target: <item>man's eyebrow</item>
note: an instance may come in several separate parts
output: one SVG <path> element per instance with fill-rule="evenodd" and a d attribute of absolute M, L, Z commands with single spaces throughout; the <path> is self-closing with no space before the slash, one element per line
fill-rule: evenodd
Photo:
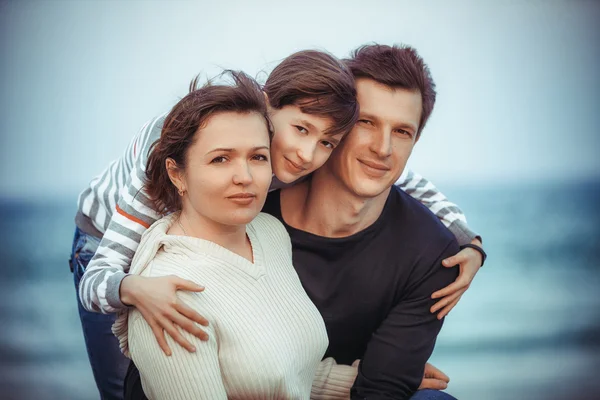
<path fill-rule="evenodd" d="M 394 129 L 399 129 L 408 130 L 414 133 L 415 131 L 416 133 L 417 129 L 413 124 L 409 123 L 401 123 L 394 126 Z"/>
<path fill-rule="evenodd" d="M 417 132 L 417 128 L 411 123 L 406 122 L 402 122 L 400 123 L 394 124 L 394 129 L 400 129 L 409 130 L 413 132 Z M 376 116 L 367 112 L 361 112 L 359 118 L 362 119 L 364 118 L 369 119 L 375 121 L 379 121 L 380 119 Z"/>
<path fill-rule="evenodd" d="M 380 119 L 374 115 L 367 112 L 365 112 L 361 111 L 359 114 L 359 119 L 363 119 L 364 118 L 378 121 Z"/>

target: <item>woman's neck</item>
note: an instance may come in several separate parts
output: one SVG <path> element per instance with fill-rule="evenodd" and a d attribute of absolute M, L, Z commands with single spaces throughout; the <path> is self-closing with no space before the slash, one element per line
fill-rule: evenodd
<path fill-rule="evenodd" d="M 167 234 L 190 236 L 213 242 L 253 262 L 252 249 L 251 244 L 246 234 L 246 225 L 227 225 L 216 222 L 196 212 L 193 208 L 184 206 L 176 220 L 169 230 Z"/>

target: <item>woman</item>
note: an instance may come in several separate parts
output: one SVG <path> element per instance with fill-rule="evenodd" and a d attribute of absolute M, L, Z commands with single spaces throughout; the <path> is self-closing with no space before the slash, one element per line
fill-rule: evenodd
<path fill-rule="evenodd" d="M 327 333 L 319 312 L 305 293 L 292 265 L 291 243 L 285 228 L 276 218 L 261 213 L 271 181 L 270 140 L 264 98 L 258 85 L 241 73 L 232 73 L 236 86 L 209 86 L 193 91 L 181 100 L 166 117 L 160 140 L 155 143 L 148 161 L 145 189 L 156 208 L 171 214 L 154 223 L 144 234 L 132 264 L 131 273 L 151 277 L 160 277 L 175 274 L 191 281 L 209 283 L 212 289 L 202 294 L 186 293 L 179 294 L 191 308 L 215 319 L 207 328 L 210 334 L 206 343 L 188 336 L 197 349 L 193 354 L 175 345 L 171 357 L 165 355 L 154 338 L 152 329 L 135 308 L 121 314 L 113 329 L 127 355 L 128 349 L 140 372 L 145 392 L 149 399 L 308 398 L 317 367 L 327 347 Z"/>
<path fill-rule="evenodd" d="M 114 340 L 110 335 L 110 327 L 115 318 L 111 315 L 99 315 L 88 311 L 112 313 L 129 305 L 135 306 L 150 325 L 161 347 L 169 355 L 171 350 L 165 339 L 164 331 L 191 352 L 193 348 L 175 326 L 176 325 L 200 338 L 207 339 L 207 334 L 193 322 L 208 325 L 206 320 L 176 298 L 176 290 L 199 291 L 204 289 L 193 282 L 173 277 L 149 278 L 126 274 L 143 232 L 161 216 L 142 189 L 146 157 L 150 144 L 158 137 L 164 121 L 162 116 L 151 120 L 133 140 L 124 157 L 112 163 L 102 175 L 93 180 L 80 197 L 72 260 L 76 286 L 80 295 L 79 309 L 89 354 L 98 387 L 106 398 L 119 398 L 121 390 L 115 386 L 125 373 L 127 361 L 122 358 Z M 275 187 L 290 183 L 307 175 L 324 164 L 334 148 L 356 122 L 358 107 L 356 102 L 353 77 L 346 67 L 333 56 L 317 51 L 303 51 L 289 56 L 272 71 L 264 87 L 274 134 L 271 149 Z M 429 183 L 410 172 L 400 184 L 412 195 L 434 210 L 459 239 L 460 244 L 468 242 L 475 236 L 466 226 L 462 213 Z M 468 283 L 480 265 L 478 256 L 465 249 L 449 265 L 461 264 L 461 271 L 469 271 Z M 446 300 L 460 292 L 462 285 L 445 292 Z M 446 314 L 456 303 L 450 301 L 440 314 Z M 95 258 L 90 261 L 97 247 Z"/>

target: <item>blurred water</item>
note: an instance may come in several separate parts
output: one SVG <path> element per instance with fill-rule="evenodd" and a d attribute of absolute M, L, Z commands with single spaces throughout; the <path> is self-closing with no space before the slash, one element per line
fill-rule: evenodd
<path fill-rule="evenodd" d="M 597 293 L 600 286 L 600 182 L 529 186 L 465 188 L 455 187 L 441 188 L 466 211 L 470 225 L 482 233 L 489 259 L 460 303 L 447 319 L 431 361 L 452 377 L 448 391 L 461 399 L 600 399 L 600 383 L 594 376 L 600 368 L 600 297 Z M 0 249 L 0 322 L 0 391 L 2 399 L 98 399 L 86 354 L 76 309 L 75 293 L 67 263 L 73 231 L 74 201 L 18 203 L 0 200 L 0 233 L 3 245 Z"/>

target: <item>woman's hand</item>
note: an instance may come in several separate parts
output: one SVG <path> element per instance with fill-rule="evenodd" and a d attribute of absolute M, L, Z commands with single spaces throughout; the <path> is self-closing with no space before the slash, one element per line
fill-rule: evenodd
<path fill-rule="evenodd" d="M 419 385 L 419 390 L 424 389 L 430 389 L 441 390 L 446 389 L 450 379 L 448 376 L 434 366 L 426 362 L 424 376 L 420 386 Z"/>
<path fill-rule="evenodd" d="M 449 313 L 459 301 L 461 297 L 470 286 L 475 276 L 481 267 L 483 260 L 482 255 L 477 251 L 471 248 L 465 248 L 453 256 L 443 260 L 444 267 L 452 267 L 459 265 L 460 271 L 459 275 L 453 283 L 442 289 L 432 294 L 433 299 L 442 298 L 432 306 L 430 311 L 434 313 L 442 309 L 438 314 L 438 319 L 441 319 Z M 473 239 L 470 243 L 481 247 L 482 245 L 478 239 Z"/>
<path fill-rule="evenodd" d="M 165 331 L 179 344 L 190 352 L 195 352 L 195 347 L 179 333 L 178 326 L 202 340 L 208 340 L 208 335 L 195 324 L 208 326 L 208 321 L 202 316 L 179 300 L 176 293 L 179 290 L 202 292 L 205 288 L 191 281 L 183 279 L 173 275 L 162 277 L 145 277 L 137 275 L 128 275 L 121 281 L 120 293 L 121 301 L 127 305 L 132 305 L 138 309 L 151 328 L 162 350 L 167 356 L 171 356 L 171 350 L 165 339 Z"/>

